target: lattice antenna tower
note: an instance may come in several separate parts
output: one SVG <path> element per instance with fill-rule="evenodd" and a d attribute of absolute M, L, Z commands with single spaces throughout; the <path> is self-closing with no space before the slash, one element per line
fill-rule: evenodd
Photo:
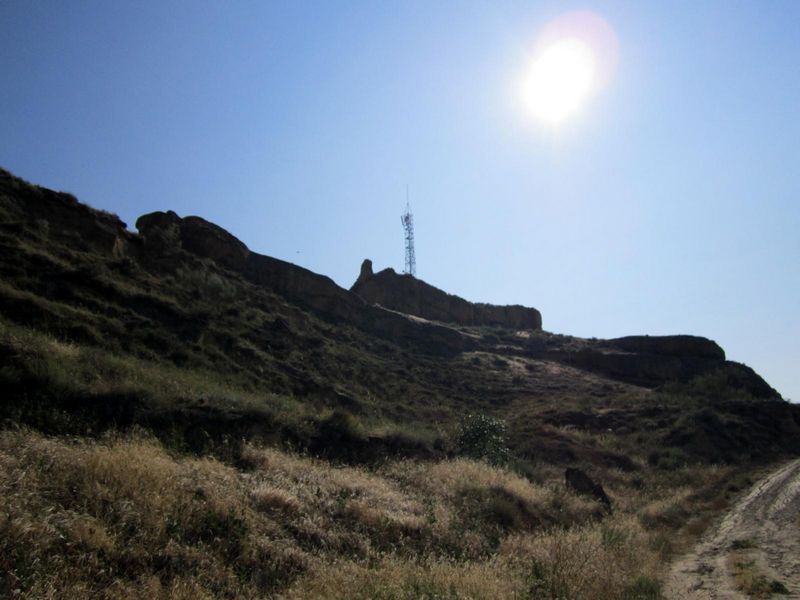
<path fill-rule="evenodd" d="M 416 265 L 414 243 L 414 232 L 413 215 L 410 208 L 408 193 L 408 185 L 406 191 L 406 200 L 407 200 L 405 213 L 401 216 L 401 220 L 405 234 L 405 264 L 404 273 L 412 276 L 416 276 Z"/>

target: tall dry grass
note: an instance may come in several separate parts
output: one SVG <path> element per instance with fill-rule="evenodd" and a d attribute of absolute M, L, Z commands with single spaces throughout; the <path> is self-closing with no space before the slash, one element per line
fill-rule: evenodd
<path fill-rule="evenodd" d="M 720 474 L 696 471 L 660 484 L 654 479 L 643 485 L 628 485 L 631 475 L 617 474 L 609 490 L 618 510 L 606 516 L 594 502 L 572 495 L 555 477 L 536 483 L 510 471 L 465 459 L 426 463 L 407 460 L 390 462 L 373 469 L 343 466 L 271 448 L 245 446 L 241 457 L 248 466 L 243 471 L 213 459 L 175 455 L 146 435 L 109 436 L 99 440 L 48 438 L 31 431 L 0 431 L 0 596 L 27 598 L 265 598 L 565 598 L 605 600 L 615 598 L 659 598 L 660 563 L 673 549 L 665 549 L 664 538 L 679 537 L 681 510 L 689 511 L 698 486 Z"/>

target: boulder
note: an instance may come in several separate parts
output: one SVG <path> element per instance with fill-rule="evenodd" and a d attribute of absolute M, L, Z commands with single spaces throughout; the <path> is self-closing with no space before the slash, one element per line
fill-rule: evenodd
<path fill-rule="evenodd" d="M 580 495 L 593 498 L 605 506 L 607 510 L 611 511 L 611 503 L 602 486 L 591 479 L 584 471 L 574 468 L 567 468 L 565 471 L 565 483 L 567 488 Z"/>
<path fill-rule="evenodd" d="M 142 251 L 147 258 L 163 258 L 176 256 L 182 250 L 181 235 L 180 230 L 182 219 L 173 211 L 162 212 L 159 211 L 143 215 L 137 219 L 136 225 L 142 240 Z"/>
<path fill-rule="evenodd" d="M 157 211 L 140 216 L 136 222 L 136 226 L 141 236 L 147 236 L 159 232 L 170 230 L 179 233 L 182 220 L 174 211 Z"/>

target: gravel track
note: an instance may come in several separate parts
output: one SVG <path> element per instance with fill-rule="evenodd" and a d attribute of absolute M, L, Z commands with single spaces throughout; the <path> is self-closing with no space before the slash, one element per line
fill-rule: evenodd
<path fill-rule="evenodd" d="M 775 598 L 800 598 L 800 458 L 783 466 L 757 483 L 745 497 L 737 503 L 716 528 L 704 537 L 692 552 L 682 557 L 674 563 L 666 580 L 665 597 L 671 600 L 696 599 L 747 599 L 747 595 L 737 589 L 730 565 L 736 561 L 752 562 L 753 571 L 771 581 L 781 582 L 790 593 L 775 596 Z"/>

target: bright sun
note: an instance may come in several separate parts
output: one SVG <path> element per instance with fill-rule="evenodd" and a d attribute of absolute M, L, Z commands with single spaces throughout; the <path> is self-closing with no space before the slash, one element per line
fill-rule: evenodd
<path fill-rule="evenodd" d="M 596 73 L 596 60 L 590 46 L 577 38 L 567 38 L 555 41 L 542 50 L 534 60 L 524 86 L 525 103 L 534 116 L 549 123 L 557 124 L 576 111 L 593 89 Z"/>
<path fill-rule="evenodd" d="M 538 36 L 532 57 L 521 81 L 522 100 L 526 112 L 545 124 L 557 126 L 578 111 L 590 97 L 607 86 L 612 78 L 616 66 L 618 54 L 618 42 L 612 27 L 600 16 L 588 11 L 571 11 L 558 16 L 546 24 Z"/>

